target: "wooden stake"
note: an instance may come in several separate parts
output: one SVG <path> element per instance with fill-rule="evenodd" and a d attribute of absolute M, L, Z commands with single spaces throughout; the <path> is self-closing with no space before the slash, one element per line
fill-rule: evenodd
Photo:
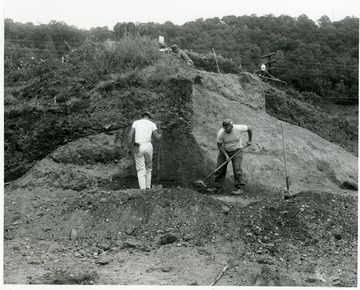
<path fill-rule="evenodd" d="M 160 141 L 159 139 L 158 145 L 158 149 L 157 164 L 157 185 L 159 185 L 160 175 Z M 159 126 L 158 126 L 159 128 L 158 128 L 160 132 L 160 122 L 159 121 Z"/>
<path fill-rule="evenodd" d="M 289 181 L 289 179 L 287 169 L 287 160 L 286 153 L 285 140 L 283 126 L 283 122 L 281 122 L 281 129 L 282 133 L 283 147 L 284 157 L 285 169 L 286 181 L 287 193 L 290 194 Z"/>
<path fill-rule="evenodd" d="M 211 286 L 214 286 L 220 279 L 228 268 L 230 266 L 228 265 L 226 266 L 225 266 L 221 272 L 217 277 L 213 283 L 212 282 Z"/>
<path fill-rule="evenodd" d="M 212 48 L 214 54 L 217 67 L 218 72 L 220 75 L 220 70 L 218 65 L 217 58 L 214 48 Z"/>

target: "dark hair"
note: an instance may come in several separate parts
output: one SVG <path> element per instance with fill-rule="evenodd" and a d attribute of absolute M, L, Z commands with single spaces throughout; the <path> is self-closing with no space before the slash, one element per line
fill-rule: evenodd
<path fill-rule="evenodd" d="M 145 112 L 141 114 L 141 117 L 144 117 L 146 115 L 150 118 L 151 118 L 151 114 L 149 112 Z"/>

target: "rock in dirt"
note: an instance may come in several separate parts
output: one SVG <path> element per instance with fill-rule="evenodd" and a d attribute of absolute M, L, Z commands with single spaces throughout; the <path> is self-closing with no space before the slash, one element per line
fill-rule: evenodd
<path fill-rule="evenodd" d="M 101 265 L 105 265 L 110 263 L 111 261 L 112 263 L 113 258 L 109 256 L 104 256 L 100 258 L 94 263 L 96 263 Z"/>
<path fill-rule="evenodd" d="M 160 245 L 164 245 L 173 243 L 177 241 L 178 239 L 178 238 L 175 234 L 171 233 L 168 233 L 164 235 L 159 238 L 158 244 Z"/>
<path fill-rule="evenodd" d="M 345 189 L 347 189 L 357 191 L 358 189 L 358 185 L 354 182 L 348 181 L 343 182 L 340 186 L 340 188 Z"/>
<path fill-rule="evenodd" d="M 125 232 L 127 233 L 125 234 L 132 235 L 133 234 L 136 228 L 135 226 L 131 225 L 127 227 Z"/>
<path fill-rule="evenodd" d="M 151 252 L 152 248 L 148 245 L 144 245 L 143 247 L 142 245 L 142 249 L 141 247 L 142 251 L 149 253 L 147 252 Z"/>
<path fill-rule="evenodd" d="M 98 248 L 102 249 L 106 251 L 110 249 L 110 244 L 109 244 L 105 242 L 101 242 L 103 243 L 99 243 L 97 244 Z"/>
<path fill-rule="evenodd" d="M 228 214 L 230 210 L 230 208 L 228 206 L 224 205 L 222 207 L 222 211 L 224 214 Z"/>
<path fill-rule="evenodd" d="M 190 234 L 186 234 L 183 236 L 183 240 L 185 241 L 189 241 L 194 237 Z"/>
<path fill-rule="evenodd" d="M 172 269 L 172 267 L 170 266 L 164 266 L 160 269 L 164 272 L 166 272 L 166 273 L 171 271 Z"/>
<path fill-rule="evenodd" d="M 71 240 L 75 240 L 77 237 L 77 233 L 76 229 L 72 229 L 70 233 L 69 238 Z"/>
<path fill-rule="evenodd" d="M 121 249 L 124 247 L 124 242 L 120 240 L 116 240 L 114 243 L 115 245 Z"/>
<path fill-rule="evenodd" d="M 125 246 L 130 248 L 134 248 L 142 246 L 141 245 L 141 243 L 140 242 L 135 240 L 136 239 L 127 239 L 124 243 Z"/>

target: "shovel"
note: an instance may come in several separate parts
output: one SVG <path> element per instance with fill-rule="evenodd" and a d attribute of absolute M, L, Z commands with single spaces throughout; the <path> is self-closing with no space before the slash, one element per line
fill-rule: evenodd
<path fill-rule="evenodd" d="M 246 146 L 240 149 L 233 155 L 227 160 L 217 168 L 208 176 L 206 178 L 204 181 L 200 180 L 198 180 L 193 183 L 194 187 L 199 188 L 205 188 L 206 186 L 206 181 L 211 177 L 222 167 L 226 164 L 230 162 L 237 154 L 243 151 L 246 147 L 250 146 L 248 143 Z"/>

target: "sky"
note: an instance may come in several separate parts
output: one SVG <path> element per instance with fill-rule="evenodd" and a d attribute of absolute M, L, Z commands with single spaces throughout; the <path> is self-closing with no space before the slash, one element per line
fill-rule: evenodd
<path fill-rule="evenodd" d="M 201 18 L 221 17 L 231 15 L 239 16 L 255 14 L 259 16 L 271 14 L 277 17 L 283 14 L 293 17 L 297 17 L 303 14 L 307 15 L 311 20 L 317 21 L 321 16 L 326 15 L 333 21 L 341 20 L 348 16 L 354 16 L 360 18 L 359 0 L 232 0 L 114 0 L 1 0 L 3 4 L 3 17 L 11 19 L 15 22 L 39 24 L 47 24 L 52 20 L 64 22 L 68 25 L 73 25 L 80 29 L 89 29 L 93 27 L 107 27 L 111 30 L 117 22 L 124 22 L 145 23 L 149 22 L 162 23 L 169 21 L 178 25 Z"/>

